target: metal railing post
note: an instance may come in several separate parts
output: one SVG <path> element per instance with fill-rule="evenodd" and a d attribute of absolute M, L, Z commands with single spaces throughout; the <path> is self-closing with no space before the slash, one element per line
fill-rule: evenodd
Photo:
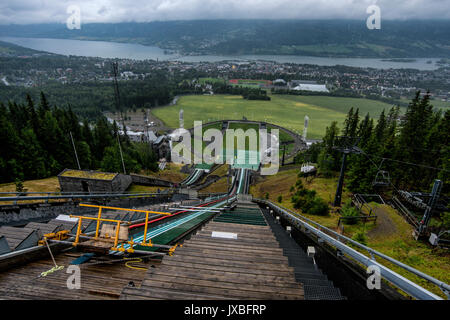
<path fill-rule="evenodd" d="M 96 229 L 95 237 L 98 238 L 99 232 L 100 223 L 102 208 L 100 205 L 98 213 L 98 218 L 97 222 Z"/>
<path fill-rule="evenodd" d="M 82 217 L 79 217 L 79 219 L 77 229 L 76 239 L 75 240 L 74 245 L 78 244 L 79 240 L 80 233 L 81 233 Z"/>
<path fill-rule="evenodd" d="M 117 248 L 117 246 L 119 238 L 120 222 L 119 220 L 117 223 L 116 229 L 115 240 L 114 244 L 114 248 Z"/>
<path fill-rule="evenodd" d="M 141 243 L 146 244 L 147 233 L 148 225 L 148 213 L 149 215 L 148 211 L 146 214 L 145 225 L 144 229 L 143 242 Z"/>

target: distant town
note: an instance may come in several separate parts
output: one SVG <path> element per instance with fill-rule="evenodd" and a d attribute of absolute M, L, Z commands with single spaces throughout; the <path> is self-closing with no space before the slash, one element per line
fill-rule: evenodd
<path fill-rule="evenodd" d="M 254 61 L 192 62 L 114 59 L 119 62 L 120 76 L 120 81 L 137 80 L 144 80 L 149 77 L 155 72 L 162 72 L 187 78 L 190 73 L 214 79 L 222 79 L 230 84 L 236 84 L 232 79 L 259 79 L 268 81 L 260 82 L 257 86 L 270 89 L 291 90 L 296 90 L 359 96 L 377 99 L 409 99 L 418 89 L 422 92 L 430 91 L 432 99 L 445 102 L 450 101 L 450 62 L 444 58 L 439 62 L 440 67 L 435 70 L 395 69 L 382 69 L 335 66 L 304 65 L 289 63 L 278 63 L 271 61 Z M 72 56 L 68 57 L 44 53 L 36 53 L 28 55 L 15 55 L 6 52 L 0 53 L 0 86 L 38 87 L 54 83 L 69 84 L 91 82 L 107 82 L 113 80 L 111 65 L 112 59 L 81 57 Z M 203 86 L 207 91 L 207 81 L 198 85 Z"/>

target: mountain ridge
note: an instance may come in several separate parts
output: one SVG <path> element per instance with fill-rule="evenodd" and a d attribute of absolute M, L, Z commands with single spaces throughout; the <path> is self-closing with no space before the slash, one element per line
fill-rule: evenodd
<path fill-rule="evenodd" d="M 339 57 L 398 58 L 414 58 L 427 57 L 446 58 L 450 57 L 450 33 L 446 32 L 450 27 L 450 20 L 432 20 L 382 21 L 381 30 L 368 30 L 364 21 L 354 20 L 259 20 L 198 20 L 158 21 L 146 23 L 127 22 L 119 23 L 96 23 L 82 24 L 80 30 L 68 30 L 64 24 L 11 25 L 0 25 L 0 36 L 9 36 L 112 41 L 151 45 L 186 55 L 211 54 L 227 55 L 231 54 L 280 55 L 297 55 Z"/>

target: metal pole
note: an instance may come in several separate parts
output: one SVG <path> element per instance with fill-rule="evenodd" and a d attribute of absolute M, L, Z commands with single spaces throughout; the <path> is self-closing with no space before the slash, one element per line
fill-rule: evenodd
<path fill-rule="evenodd" d="M 117 137 L 119 148 L 121 159 L 123 167 L 124 174 L 126 174 L 125 164 L 124 163 L 122 151 L 120 142 L 119 138 L 119 134 L 117 132 Z"/>
<path fill-rule="evenodd" d="M 76 148 L 75 146 L 73 137 L 71 131 L 70 132 L 69 131 L 70 135 L 74 151 L 78 167 L 79 170 L 81 170 L 81 169 L 77 153 Z"/>
<path fill-rule="evenodd" d="M 49 246 L 46 238 L 44 236 L 44 241 L 50 254 L 52 260 L 56 268 L 58 267 L 55 260 L 53 255 Z"/>
<path fill-rule="evenodd" d="M 142 243 L 145 244 L 146 244 L 147 237 L 148 223 L 148 211 L 146 214 L 145 223 L 144 232 L 143 239 Z"/>
<path fill-rule="evenodd" d="M 347 153 L 344 152 L 342 162 L 339 180 L 334 201 L 333 206 L 337 207 L 341 205 L 342 191 L 344 178 L 344 174 L 346 165 L 346 161 Z"/>
<path fill-rule="evenodd" d="M 82 220 L 81 216 L 78 221 L 77 232 L 74 244 L 75 245 L 79 243 L 79 239 L 81 232 Z"/>
<path fill-rule="evenodd" d="M 116 225 L 116 230 L 114 244 L 114 248 L 117 248 L 119 237 L 120 225 L 120 221 L 118 221 Z"/>

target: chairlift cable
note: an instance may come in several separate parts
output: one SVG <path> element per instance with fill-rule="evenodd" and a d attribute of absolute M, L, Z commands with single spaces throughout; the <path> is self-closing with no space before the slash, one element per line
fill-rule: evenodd
<path fill-rule="evenodd" d="M 390 158 L 376 156 L 372 156 L 372 157 L 377 158 L 379 158 L 390 161 L 397 162 L 405 164 L 410 165 L 432 169 L 446 172 L 450 172 L 450 170 L 442 168 L 435 167 L 426 165 L 413 163 L 399 160 L 397 160 Z M 375 165 L 376 166 L 377 166 L 372 160 L 371 160 Z M 366 155 L 368 156 L 367 153 Z"/>

